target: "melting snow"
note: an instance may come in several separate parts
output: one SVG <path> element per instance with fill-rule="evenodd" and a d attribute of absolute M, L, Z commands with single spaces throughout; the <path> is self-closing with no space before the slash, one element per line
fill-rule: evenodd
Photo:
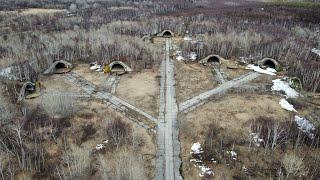
<path fill-rule="evenodd" d="M 260 138 L 259 139 L 259 134 L 257 133 L 250 133 L 250 137 L 252 141 L 253 139 L 253 141 L 258 148 L 260 145 L 264 140 Z"/>
<path fill-rule="evenodd" d="M 289 83 L 285 81 L 283 81 L 280 79 L 276 79 L 271 82 L 273 82 L 273 86 L 270 88 L 274 91 L 284 91 L 286 95 L 286 98 L 295 98 L 299 96 L 299 93 L 297 91 L 290 87 Z"/>
<path fill-rule="evenodd" d="M 184 41 L 192 41 L 192 38 L 189 36 L 185 36 L 184 39 Z"/>
<path fill-rule="evenodd" d="M 285 109 L 289 111 L 297 112 L 294 108 L 292 104 L 291 104 L 285 99 L 281 99 L 279 103 L 283 109 Z"/>
<path fill-rule="evenodd" d="M 0 76 L 6 77 L 7 78 L 11 80 L 17 80 L 18 78 L 14 75 L 13 74 L 12 70 L 13 72 L 13 67 L 6 67 L 8 68 L 0 69 Z"/>
<path fill-rule="evenodd" d="M 235 160 L 237 159 L 237 153 L 235 151 L 231 150 L 232 151 L 227 151 L 228 155 L 229 153 L 231 157 L 234 161 Z"/>
<path fill-rule="evenodd" d="M 202 171 L 199 174 L 200 177 L 209 176 L 213 176 L 214 174 L 211 168 L 205 165 L 203 162 L 201 155 L 203 152 L 203 150 L 200 143 L 198 142 L 192 145 L 190 154 L 192 154 L 195 159 L 190 159 L 190 162 L 193 162 L 195 167 L 199 168 Z M 216 163 L 216 160 L 215 162 L 213 157 L 211 160 L 211 161 L 215 163 Z"/>
<path fill-rule="evenodd" d="M 191 52 L 189 56 L 191 60 L 196 60 L 197 58 L 197 54 L 195 52 Z"/>
<path fill-rule="evenodd" d="M 199 175 L 200 177 L 204 177 L 205 175 L 209 176 L 213 175 L 213 171 L 211 170 L 212 169 L 206 166 L 199 166 L 200 170 L 201 168 L 201 173 Z"/>
<path fill-rule="evenodd" d="M 176 59 L 179 61 L 183 61 L 184 59 L 184 57 L 179 55 L 178 57 L 177 55 Z"/>
<path fill-rule="evenodd" d="M 295 123 L 296 122 L 298 127 L 302 132 L 306 133 L 309 137 L 309 138 L 313 139 L 314 138 L 314 134 L 311 132 L 315 130 L 315 126 L 308 120 L 302 117 L 300 117 L 296 115 L 294 121 L 295 119 Z"/>
<path fill-rule="evenodd" d="M 182 56 L 182 51 L 178 50 L 175 52 L 176 57 L 177 56 Z"/>
<path fill-rule="evenodd" d="M 96 150 L 100 150 L 104 148 L 104 144 L 97 144 L 96 146 Z"/>
<path fill-rule="evenodd" d="M 266 68 L 267 71 L 275 73 L 277 72 L 275 69 L 271 68 Z"/>
<path fill-rule="evenodd" d="M 198 141 L 197 143 L 195 143 L 192 145 L 190 154 L 199 154 L 203 153 L 203 151 L 201 147 L 201 145 Z"/>
<path fill-rule="evenodd" d="M 250 64 L 245 68 L 247 69 L 251 69 L 257 72 L 264 74 L 273 75 L 277 75 L 275 74 L 276 70 L 271 68 L 267 68 L 266 70 L 261 68 L 258 66 L 252 65 L 254 64 Z"/>
<path fill-rule="evenodd" d="M 316 54 L 320 56 L 320 50 L 315 48 L 314 47 L 311 51 Z"/>

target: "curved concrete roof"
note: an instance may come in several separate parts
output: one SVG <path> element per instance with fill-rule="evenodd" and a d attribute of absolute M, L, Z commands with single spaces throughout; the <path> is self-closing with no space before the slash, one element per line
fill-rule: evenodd
<path fill-rule="evenodd" d="M 265 64 L 267 61 L 271 61 L 275 66 L 275 69 L 277 69 L 281 66 L 280 65 L 275 59 L 269 58 L 263 58 L 262 60 L 258 61 L 258 65 L 261 66 L 265 66 Z"/>
<path fill-rule="evenodd" d="M 143 36 L 141 39 L 144 41 L 150 41 L 151 40 L 151 36 L 147 35 Z"/>
<path fill-rule="evenodd" d="M 125 72 L 132 72 L 133 71 L 128 65 L 121 61 L 114 61 L 110 63 L 109 66 L 111 70 L 112 73 L 113 69 L 113 66 L 119 64 L 117 65 L 121 65 L 123 68 Z"/>
<path fill-rule="evenodd" d="M 164 30 L 158 35 L 160 36 L 164 36 L 164 33 L 168 32 L 171 33 L 171 36 L 174 36 L 174 33 L 170 30 Z"/>
<path fill-rule="evenodd" d="M 210 54 L 212 55 L 209 55 L 198 62 L 202 64 L 207 64 L 209 59 L 212 58 L 218 58 L 219 62 L 220 65 L 223 58 L 218 55 L 214 54 Z"/>
<path fill-rule="evenodd" d="M 65 73 L 71 71 L 72 67 L 73 67 L 72 64 L 66 61 L 62 60 L 58 61 L 56 61 L 50 65 L 50 67 L 43 73 L 46 74 L 61 73 Z M 56 66 L 59 64 L 64 64 L 65 68 L 63 70 L 59 71 L 58 72 Z"/>
<path fill-rule="evenodd" d="M 36 84 L 29 81 L 27 82 L 25 82 L 22 87 L 19 94 L 18 99 L 18 101 L 21 101 L 25 99 L 26 98 L 34 98 L 40 96 L 40 92 L 39 91 L 41 90 L 37 89 Z M 26 88 L 30 87 L 34 89 L 30 91 L 32 92 L 30 93 L 32 94 L 28 95 L 30 97 L 26 97 L 27 95 L 26 96 L 26 92 L 28 89 Z"/>

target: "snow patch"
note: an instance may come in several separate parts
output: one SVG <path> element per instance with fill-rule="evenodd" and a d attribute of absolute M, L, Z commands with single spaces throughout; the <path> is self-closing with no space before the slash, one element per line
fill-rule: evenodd
<path fill-rule="evenodd" d="M 197 142 L 192 145 L 190 154 L 199 154 L 203 153 L 203 150 L 200 143 L 198 142 Z"/>
<path fill-rule="evenodd" d="M 212 169 L 203 163 L 202 156 L 201 156 L 204 151 L 203 150 L 200 143 L 198 142 L 197 142 L 192 145 L 190 154 L 192 154 L 193 159 L 190 159 L 190 162 L 193 162 L 195 167 L 199 168 L 200 170 L 199 176 L 202 177 L 206 177 L 213 176 L 214 174 Z M 213 163 L 217 163 L 216 162 L 213 157 L 211 160 Z"/>
<path fill-rule="evenodd" d="M 192 38 L 190 36 L 186 36 L 182 39 L 185 41 L 192 41 Z"/>
<path fill-rule="evenodd" d="M 297 124 L 298 128 L 303 132 L 307 134 L 309 137 L 309 138 L 313 139 L 314 138 L 314 134 L 313 131 L 315 131 L 315 126 L 308 120 L 306 118 L 300 117 L 296 115 L 294 119 Z"/>
<path fill-rule="evenodd" d="M 208 176 L 210 176 L 214 174 L 212 170 L 210 170 L 212 169 L 206 166 L 199 166 L 199 167 L 201 171 L 202 172 L 198 175 L 201 177 Z"/>
<path fill-rule="evenodd" d="M 182 56 L 182 51 L 178 50 L 174 53 L 176 56 Z"/>
<path fill-rule="evenodd" d="M 17 77 L 13 75 L 13 67 L 6 67 L 8 68 L 1 69 L 0 72 L 0 76 L 5 77 L 11 80 L 15 80 L 19 79 Z"/>
<path fill-rule="evenodd" d="M 270 72 L 275 73 L 277 72 L 275 69 L 271 68 L 266 68 L 266 70 Z"/>
<path fill-rule="evenodd" d="M 197 59 L 197 54 L 195 52 L 191 52 L 189 55 L 189 59 L 194 61 L 195 60 Z"/>
<path fill-rule="evenodd" d="M 97 144 L 95 148 L 97 149 L 95 150 L 100 150 L 104 148 L 105 147 L 104 144 Z"/>
<path fill-rule="evenodd" d="M 101 143 L 97 144 L 95 148 L 96 150 L 100 150 L 104 148 L 105 148 L 105 144 L 108 144 L 109 142 L 109 140 L 104 140 L 103 143 Z"/>
<path fill-rule="evenodd" d="M 251 140 L 252 140 L 257 147 L 260 147 L 261 144 L 264 140 L 260 138 L 259 139 L 259 134 L 257 133 L 250 133 L 249 135 Z"/>
<path fill-rule="evenodd" d="M 273 86 L 270 88 L 274 91 L 284 91 L 286 95 L 286 98 L 296 98 L 300 95 L 299 94 L 297 91 L 290 87 L 289 83 L 285 81 L 283 81 L 280 79 L 276 79 L 271 82 L 273 82 Z"/>
<path fill-rule="evenodd" d="M 179 56 L 176 57 L 176 60 L 181 61 L 183 61 L 185 58 L 184 57 L 179 55 Z"/>
<path fill-rule="evenodd" d="M 283 109 L 285 109 L 289 111 L 297 112 L 293 106 L 293 105 L 289 103 L 286 99 L 281 99 L 279 103 Z"/>
<path fill-rule="evenodd" d="M 263 74 L 273 75 L 277 75 L 274 73 L 277 72 L 275 69 L 271 68 L 263 69 L 258 66 L 251 64 L 249 64 L 246 68 L 246 69 L 250 69 Z"/>
<path fill-rule="evenodd" d="M 230 154 L 232 160 L 237 160 L 237 153 L 235 151 L 231 150 L 232 151 L 227 151 L 227 154 Z"/>
<path fill-rule="evenodd" d="M 320 50 L 315 48 L 314 47 L 311 51 L 316 54 L 320 56 Z"/>

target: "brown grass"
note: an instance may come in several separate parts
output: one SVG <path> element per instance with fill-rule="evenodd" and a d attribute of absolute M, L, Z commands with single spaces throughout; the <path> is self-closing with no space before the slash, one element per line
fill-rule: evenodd
<path fill-rule="evenodd" d="M 185 64 L 181 62 L 176 62 L 175 66 L 176 78 L 176 83 L 177 87 L 176 89 L 178 102 L 182 102 L 194 96 L 213 88 L 219 85 L 215 82 L 213 74 L 212 74 L 210 69 L 203 66 L 199 64 Z"/>
<path fill-rule="evenodd" d="M 159 83 L 157 77 L 158 73 L 159 74 L 157 70 L 143 70 L 142 72 L 122 75 L 116 91 L 116 96 L 117 96 L 133 105 L 138 107 L 154 116 L 158 116 L 159 94 Z"/>

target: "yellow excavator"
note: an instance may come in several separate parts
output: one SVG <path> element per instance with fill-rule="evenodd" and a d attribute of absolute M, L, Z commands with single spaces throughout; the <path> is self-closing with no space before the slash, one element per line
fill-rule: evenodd
<path fill-rule="evenodd" d="M 105 64 L 103 68 L 103 72 L 106 73 L 110 73 L 111 71 L 111 67 L 110 69 L 109 65 Z"/>

